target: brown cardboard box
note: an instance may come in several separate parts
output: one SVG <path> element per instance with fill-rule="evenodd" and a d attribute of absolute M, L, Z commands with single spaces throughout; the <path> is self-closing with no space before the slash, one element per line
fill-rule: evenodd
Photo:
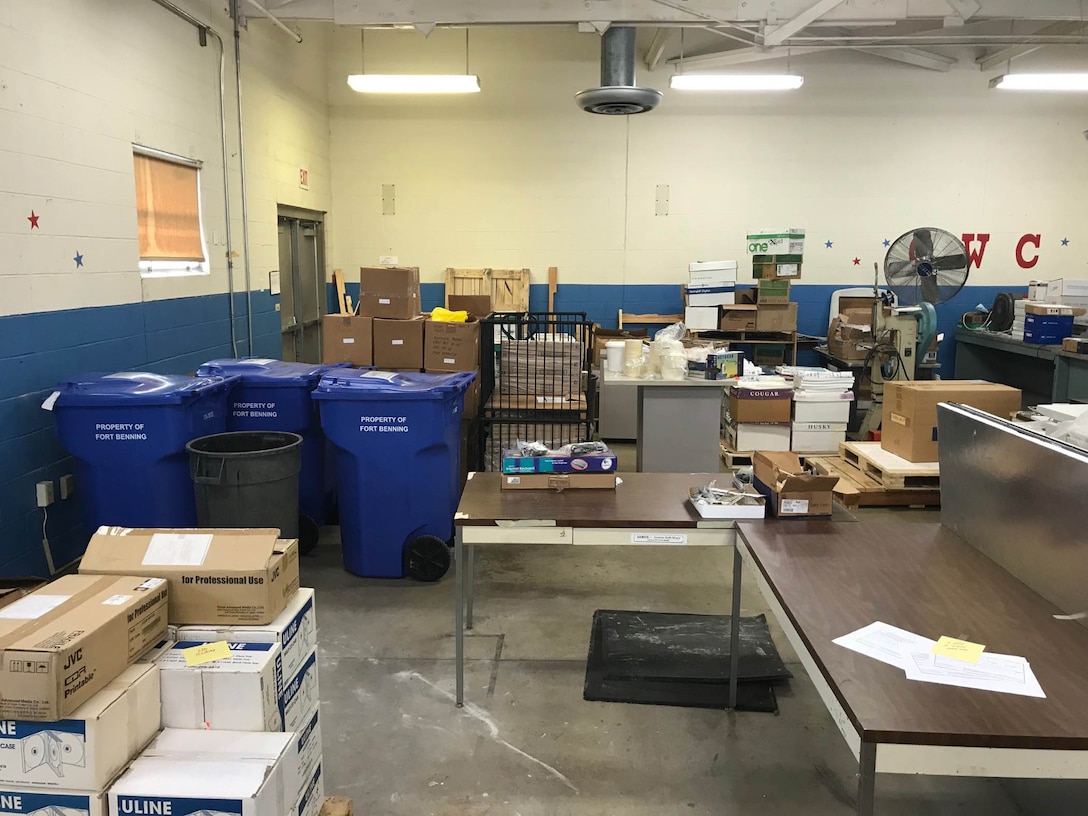
<path fill-rule="evenodd" d="M 757 292 L 757 304 L 762 305 L 781 305 L 790 303 L 790 291 L 791 285 L 789 280 L 766 279 L 758 281 Z"/>
<path fill-rule="evenodd" d="M 80 566 L 80 574 L 131 574 L 167 578 L 170 591 L 169 620 L 170 624 L 216 624 L 261 625 L 271 622 L 287 605 L 299 588 L 299 568 L 297 540 L 281 540 L 277 529 L 182 529 L 172 530 L 109 528 L 103 527 L 91 538 Z"/>
<path fill-rule="evenodd" d="M 742 388 L 734 385 L 729 392 L 729 415 L 733 422 L 740 423 L 789 423 L 791 419 L 792 389 L 754 388 Z"/>
<path fill-rule="evenodd" d="M 832 492 L 838 481 L 838 477 L 806 474 L 796 453 L 758 451 L 753 454 L 753 467 L 757 490 L 767 497 L 768 506 L 776 517 L 795 517 L 831 516 L 833 500 Z"/>
<path fill-rule="evenodd" d="M 50 721 L 64 719 L 110 683 L 149 649 L 166 637 L 168 587 L 164 579 L 113 575 L 103 576 L 66 575 L 4 607 L 0 620 L 0 649 L 4 650 L 0 670 L 0 719 Z"/>
<path fill-rule="evenodd" d="M 0 579 L 0 609 L 49 583 L 42 578 L 28 577 L 25 578 Z"/>
<path fill-rule="evenodd" d="M 373 323 L 374 351 L 374 365 L 383 369 L 420 371 L 423 367 L 424 334 L 425 318 L 418 316 L 410 320 L 390 319 L 375 319 Z"/>
<path fill-rule="evenodd" d="M 505 490 L 549 490 L 561 491 L 569 489 L 616 489 L 616 473 L 539 473 L 537 474 L 503 475 L 501 481 L 501 488 Z"/>
<path fill-rule="evenodd" d="M 468 314 L 477 318 L 482 318 L 488 316 L 491 312 L 491 299 L 489 295 L 458 295 L 450 294 L 448 297 L 449 309 L 454 311 L 463 310 L 468 312 Z"/>
<path fill-rule="evenodd" d="M 938 462 L 937 415 L 937 403 L 951 402 L 970 406 L 1006 419 L 1021 409 L 1021 393 L 1019 389 L 978 380 L 940 380 L 936 381 L 897 381 L 885 383 L 881 435 L 881 447 L 911 462 Z"/>
<path fill-rule="evenodd" d="M 475 318 L 470 316 L 469 321 L 464 323 L 441 322 L 430 320 L 425 321 L 424 334 L 423 369 L 435 372 L 460 372 L 477 370 L 480 364 L 480 322 Z"/>
<path fill-rule="evenodd" d="M 360 268 L 360 292 L 356 314 L 378 318 L 409 319 L 420 313 L 420 288 L 418 268 L 382 267 L 378 268 Z"/>
<path fill-rule="evenodd" d="M 799 279 L 801 275 L 803 262 L 803 255 L 752 255 L 753 269 L 753 279 Z"/>
<path fill-rule="evenodd" d="M 739 331 L 755 331 L 756 327 L 758 307 L 754 304 L 737 304 L 739 305 L 725 306 L 721 307 L 721 314 L 719 322 L 719 329 L 726 332 Z"/>
<path fill-rule="evenodd" d="M 1069 352 L 1079 354 L 1088 354 L 1088 338 L 1080 337 L 1068 337 L 1063 339 L 1062 346 L 1063 350 Z"/>
<path fill-rule="evenodd" d="M 872 332 L 845 324 L 841 317 L 835 317 L 830 324 L 828 338 L 828 351 L 831 356 L 837 359 L 850 362 L 863 361 L 867 356 L 873 344 Z"/>
<path fill-rule="evenodd" d="M 756 313 L 756 330 L 770 332 L 794 332 L 797 328 L 797 321 L 798 303 L 790 303 L 783 305 L 771 305 L 759 304 Z"/>
<path fill-rule="evenodd" d="M 323 342 L 322 363 L 348 362 L 355 366 L 369 366 L 373 364 L 372 318 L 364 316 L 338 315 L 326 315 L 323 321 Z"/>

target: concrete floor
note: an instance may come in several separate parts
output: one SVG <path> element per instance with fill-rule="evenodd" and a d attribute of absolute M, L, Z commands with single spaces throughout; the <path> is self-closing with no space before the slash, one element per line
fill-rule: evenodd
<path fill-rule="evenodd" d="M 477 548 L 477 629 L 467 640 L 466 707 L 453 706 L 452 576 L 437 584 L 359 579 L 346 573 L 340 565 L 338 529 L 327 528 L 316 555 L 303 559 L 302 582 L 317 589 L 326 793 L 352 796 L 357 814 L 560 816 L 697 816 L 762 815 L 844 816 L 854 812 L 855 762 L 772 615 L 772 635 L 795 679 L 778 687 L 779 715 L 585 702 L 582 693 L 591 617 L 597 608 L 728 614 L 732 554 L 726 549 L 494 546 Z M 1053 814 L 1072 801 L 1087 802 L 1083 785 L 1004 783 L 992 780 L 880 776 L 877 788 L 878 814 Z M 861 511 L 860 517 L 894 517 L 905 522 L 937 519 L 933 511 Z M 768 611 L 752 580 L 747 580 L 741 606 L 745 615 Z"/>

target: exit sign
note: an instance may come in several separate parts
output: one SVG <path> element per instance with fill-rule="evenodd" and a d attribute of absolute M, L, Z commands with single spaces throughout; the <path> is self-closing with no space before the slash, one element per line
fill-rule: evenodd
<path fill-rule="evenodd" d="M 308 170 L 300 168 L 299 171 L 299 187 L 304 190 L 309 190 Z"/>

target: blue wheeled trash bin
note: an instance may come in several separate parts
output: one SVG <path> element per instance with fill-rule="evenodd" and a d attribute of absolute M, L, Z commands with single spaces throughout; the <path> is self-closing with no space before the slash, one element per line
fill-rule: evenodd
<path fill-rule="evenodd" d="M 227 431 L 277 431 L 294 433 L 302 436 L 298 529 L 300 553 L 311 552 L 317 543 L 320 525 L 326 523 L 333 513 L 336 501 L 333 457 L 326 455 L 327 442 L 319 420 L 317 406 L 311 399 L 311 392 L 324 374 L 351 365 L 347 363 L 322 364 L 287 362 L 261 358 L 211 360 L 197 369 L 198 376 L 235 376 L 239 380 L 231 395 L 227 420 Z"/>
<path fill-rule="evenodd" d="M 90 532 L 103 525 L 130 527 L 196 527 L 197 517 L 186 443 L 195 438 L 225 431 L 228 395 L 234 381 L 228 378 L 161 375 L 144 372 L 87 375 L 60 382 L 52 408 L 59 441 L 75 460 L 75 473 L 86 526 Z"/>
<path fill-rule="evenodd" d="M 446 374 L 397 373 L 378 371 L 343 370 L 325 375 L 312 395 L 319 403 L 322 426 L 336 450 L 343 560 L 347 570 L 362 577 L 411 577 L 426 581 L 438 581 L 449 568 L 454 515 L 460 498 L 460 429 L 466 390 L 476 376 L 473 372 Z"/>

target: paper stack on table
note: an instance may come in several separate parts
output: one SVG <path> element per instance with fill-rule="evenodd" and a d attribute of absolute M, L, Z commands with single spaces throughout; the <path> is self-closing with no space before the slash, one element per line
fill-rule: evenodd
<path fill-rule="evenodd" d="M 943 644 L 950 639 L 942 638 L 940 647 L 936 641 L 881 622 L 874 623 L 832 641 L 836 644 L 902 669 L 908 679 L 1018 695 L 1046 698 L 1027 660 L 1020 656 L 996 654 L 983 651 L 977 656 L 977 662 L 946 656 Z M 960 641 L 952 641 L 953 646 L 976 646 Z M 974 657 L 970 650 L 966 650 L 965 657 Z"/>

